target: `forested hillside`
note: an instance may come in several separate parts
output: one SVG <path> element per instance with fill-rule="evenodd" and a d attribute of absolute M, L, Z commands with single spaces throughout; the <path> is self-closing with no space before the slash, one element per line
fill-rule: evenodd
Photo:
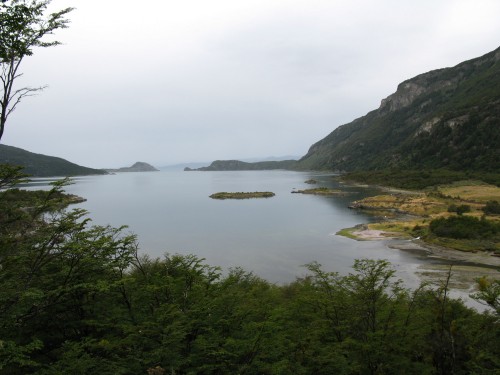
<path fill-rule="evenodd" d="M 62 176 L 73 176 L 99 174 L 107 174 L 107 172 L 103 170 L 84 167 L 70 162 L 64 159 L 56 157 L 33 153 L 19 148 L 0 144 L 0 164 L 18 165 L 24 167 L 24 172 L 32 176 L 37 177 Z"/>
<path fill-rule="evenodd" d="M 422 74 L 400 84 L 396 92 L 383 100 L 379 108 L 348 124 L 339 127 L 326 137 L 312 146 L 309 151 L 298 163 L 299 169 L 321 169 L 347 171 L 395 168 L 402 169 L 431 169 L 442 168 L 452 170 L 469 170 L 491 172 L 498 172 L 500 168 L 500 48 L 481 57 L 460 64 L 452 68 L 441 69 Z"/>
<path fill-rule="evenodd" d="M 196 169 L 186 168 L 185 167 L 185 171 L 227 171 L 250 170 L 267 170 L 288 169 L 292 169 L 296 165 L 296 160 L 265 161 L 257 162 L 245 162 L 237 160 L 216 160 L 207 167 L 201 167 Z"/>

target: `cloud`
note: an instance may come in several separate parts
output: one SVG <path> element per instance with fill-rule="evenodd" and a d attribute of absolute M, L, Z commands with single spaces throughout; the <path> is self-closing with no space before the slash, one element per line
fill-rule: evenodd
<path fill-rule="evenodd" d="M 25 61 L 23 82 L 30 85 L 50 85 L 40 96 L 24 101 L 8 123 L 3 142 L 37 152 L 63 157 L 80 164 L 97 167 L 123 166 L 140 159 L 159 165 L 181 162 L 289 154 L 305 154 L 309 146 L 339 126 L 365 114 L 379 105 L 380 100 L 394 92 L 398 83 L 428 70 L 454 65 L 497 48 L 500 26 L 495 16 L 500 13 L 500 2 L 480 0 L 474 2 L 457 0 L 406 2 L 387 0 L 375 2 L 366 0 L 310 1 L 219 0 L 170 2 L 151 0 L 140 2 L 109 0 L 105 1 L 91 0 L 75 4 L 75 0 L 54 0 L 53 7 L 76 6 L 69 29 L 57 33 L 57 38 L 64 42 L 63 46 L 38 51 Z"/>

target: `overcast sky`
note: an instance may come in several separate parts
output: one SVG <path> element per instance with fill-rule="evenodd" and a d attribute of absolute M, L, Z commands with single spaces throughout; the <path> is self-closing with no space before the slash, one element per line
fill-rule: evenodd
<path fill-rule="evenodd" d="M 25 99 L 11 116 L 1 142 L 35 152 L 62 157 L 78 164 L 93 167 L 122 167 L 142 160 L 158 166 L 189 162 L 305 154 L 310 146 L 339 126 L 378 108 L 381 100 L 394 92 L 401 81 L 430 70 L 452 66 L 500 47 L 500 1 L 496 0 L 214 0 L 53 0 L 52 9 L 74 7 L 69 29 L 57 31 L 56 38 L 65 44 L 54 48 L 40 49 L 24 61 L 22 85 L 49 87 L 39 95 Z"/>

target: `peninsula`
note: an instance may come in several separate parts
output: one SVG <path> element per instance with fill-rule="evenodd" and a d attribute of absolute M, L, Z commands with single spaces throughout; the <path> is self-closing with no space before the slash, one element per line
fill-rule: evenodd
<path fill-rule="evenodd" d="M 292 193 L 308 194 L 315 195 L 331 196 L 334 195 L 343 195 L 347 193 L 337 189 L 333 189 L 325 187 L 319 187 L 317 188 L 306 189 L 300 190 L 293 190 Z"/>
<path fill-rule="evenodd" d="M 366 224 L 363 231 L 359 227 L 342 230 L 339 234 L 358 239 L 380 239 L 390 237 L 397 237 L 418 240 L 432 246 L 438 246 L 472 253 L 483 251 L 491 255 L 500 255 L 500 187 L 478 181 L 463 181 L 436 186 L 430 189 L 410 191 L 390 189 L 384 194 L 370 197 L 351 203 L 350 208 L 369 212 L 381 219 L 377 223 Z"/>

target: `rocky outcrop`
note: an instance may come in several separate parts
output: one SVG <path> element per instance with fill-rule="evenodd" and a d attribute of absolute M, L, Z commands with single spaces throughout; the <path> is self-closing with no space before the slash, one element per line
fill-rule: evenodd
<path fill-rule="evenodd" d="M 422 86 L 415 82 L 406 82 L 399 85 L 397 91 L 393 94 L 389 96 L 381 101 L 380 110 L 395 111 L 401 108 L 405 107 L 409 105 L 419 96 L 426 91 L 426 88 Z"/>

